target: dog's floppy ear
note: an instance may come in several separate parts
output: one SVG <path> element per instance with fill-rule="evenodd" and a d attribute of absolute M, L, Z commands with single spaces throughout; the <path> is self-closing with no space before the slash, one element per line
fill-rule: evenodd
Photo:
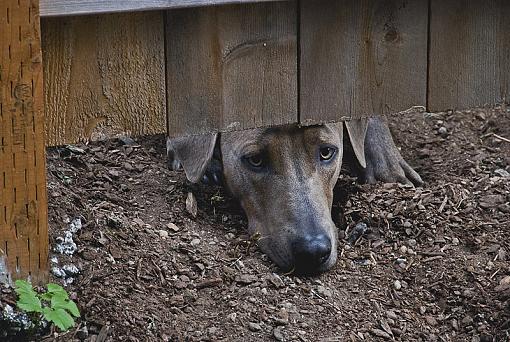
<path fill-rule="evenodd" d="M 348 121 L 344 121 L 354 153 L 361 166 L 366 169 L 366 162 L 364 149 L 365 143 L 365 139 L 368 126 L 368 118 L 364 118 L 360 119 L 356 119 Z"/>
<path fill-rule="evenodd" d="M 194 183 L 198 182 L 204 174 L 208 165 L 211 160 L 218 135 L 218 133 L 210 133 L 212 134 L 207 134 L 167 139 L 167 155 L 169 159 L 169 164 L 175 168 L 178 168 L 180 164 L 184 170 L 188 180 Z"/>

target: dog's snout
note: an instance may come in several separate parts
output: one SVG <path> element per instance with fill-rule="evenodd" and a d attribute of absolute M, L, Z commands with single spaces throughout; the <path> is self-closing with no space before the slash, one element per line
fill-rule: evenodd
<path fill-rule="evenodd" d="M 319 234 L 315 235 L 309 235 L 294 242 L 293 247 L 293 251 L 295 262 L 297 272 L 306 273 L 311 273 L 319 271 L 320 267 L 327 262 L 330 256 L 332 247 L 330 238 L 324 234 Z"/>

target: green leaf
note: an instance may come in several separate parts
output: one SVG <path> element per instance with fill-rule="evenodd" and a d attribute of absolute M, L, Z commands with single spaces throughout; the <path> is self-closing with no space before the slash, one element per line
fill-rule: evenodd
<path fill-rule="evenodd" d="M 53 294 L 54 295 L 58 295 L 66 298 L 67 300 L 68 296 L 68 295 L 66 291 L 60 286 L 56 284 L 50 283 L 47 286 L 47 293 Z"/>
<path fill-rule="evenodd" d="M 28 293 L 24 293 L 20 295 L 18 300 L 16 304 L 18 308 L 27 312 L 41 312 L 42 310 L 41 303 L 37 295 L 27 294 Z"/>
<path fill-rule="evenodd" d="M 80 316 L 80 314 L 75 302 L 66 298 L 59 296 L 54 296 L 51 300 L 51 307 L 54 309 L 64 309 L 70 312 L 73 316 L 78 317 Z"/>
<path fill-rule="evenodd" d="M 74 326 L 75 322 L 71 315 L 68 314 L 65 310 L 60 308 L 59 309 L 45 308 L 43 310 L 43 315 L 46 320 L 53 323 L 62 331 L 66 331 L 70 328 Z"/>
<path fill-rule="evenodd" d="M 25 294 L 29 295 L 36 296 L 37 294 L 33 289 L 31 284 L 29 282 L 22 280 L 17 280 L 15 283 L 15 292 L 19 295 Z"/>
<path fill-rule="evenodd" d="M 41 299 L 50 302 L 53 296 L 53 295 L 49 293 L 43 293 L 45 294 L 40 294 L 39 297 Z"/>

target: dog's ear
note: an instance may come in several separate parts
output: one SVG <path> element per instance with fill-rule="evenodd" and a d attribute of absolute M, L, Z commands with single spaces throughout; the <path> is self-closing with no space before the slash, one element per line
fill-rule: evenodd
<path fill-rule="evenodd" d="M 211 160 L 218 135 L 218 133 L 213 133 L 211 134 L 207 134 L 167 139 L 167 155 L 169 159 L 169 163 L 174 169 L 179 168 L 182 166 L 189 181 L 196 183 L 201 179 L 205 172 L 207 167 Z"/>
<path fill-rule="evenodd" d="M 356 119 L 348 121 L 344 121 L 354 153 L 358 161 L 363 168 L 366 168 L 366 162 L 364 149 L 365 143 L 365 139 L 368 126 L 368 118 L 364 118 L 360 119 Z"/>

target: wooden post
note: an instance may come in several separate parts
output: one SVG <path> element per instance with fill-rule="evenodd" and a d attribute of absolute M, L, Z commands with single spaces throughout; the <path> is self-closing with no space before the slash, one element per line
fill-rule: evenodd
<path fill-rule="evenodd" d="M 33 283 L 41 283 L 47 280 L 48 238 L 44 128 L 42 62 L 40 43 L 40 28 L 38 0 L 1 0 L 0 5 L 0 281 L 10 281 L 14 279 L 30 277 Z"/>

